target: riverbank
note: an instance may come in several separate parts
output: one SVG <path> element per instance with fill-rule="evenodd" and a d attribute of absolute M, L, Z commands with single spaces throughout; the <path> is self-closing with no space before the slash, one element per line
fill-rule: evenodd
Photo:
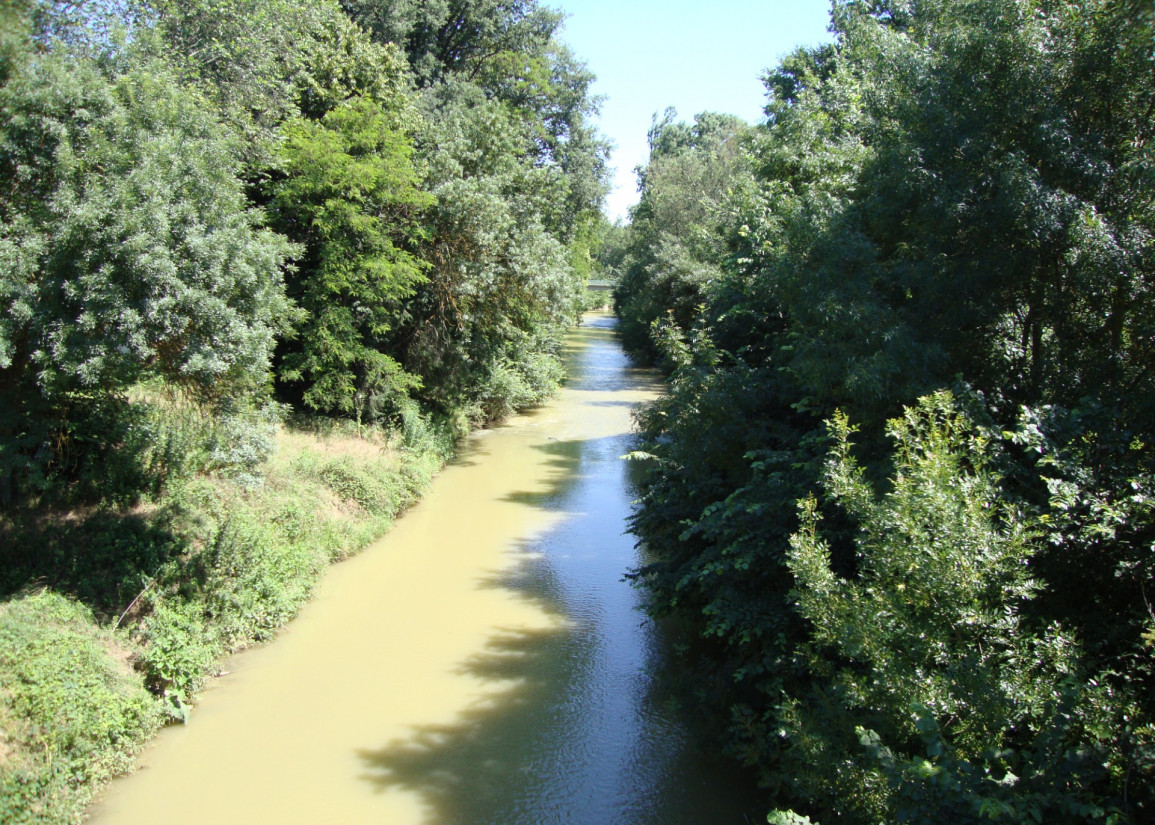
<path fill-rule="evenodd" d="M 380 541 L 327 573 L 310 601 L 277 641 L 228 658 L 225 675 L 206 686 L 189 726 L 170 726 L 141 757 L 142 770 L 114 782 L 90 810 L 93 825 L 151 825 L 162 811 L 167 825 L 246 821 L 301 825 L 336 819 L 344 825 L 535 825 L 573 821 L 593 825 L 732 825 L 764 819 L 765 803 L 735 765 L 719 765 L 696 745 L 686 713 L 672 699 L 667 667 L 676 640 L 638 611 L 642 596 L 621 574 L 639 563 L 639 550 L 624 529 L 645 463 L 620 460 L 635 447 L 631 413 L 663 391 L 658 375 L 634 366 L 621 351 L 611 318 L 597 315 L 569 335 L 563 352 L 569 377 L 556 398 L 465 439 L 424 497 Z"/>
<path fill-rule="evenodd" d="M 0 822 L 56 824 L 79 821 L 90 798 L 113 776 L 131 769 L 138 749 L 166 722 L 186 720 L 199 689 L 226 655 L 269 638 L 299 611 L 329 564 L 355 554 L 387 531 L 395 517 L 415 501 L 451 454 L 459 432 L 416 415 L 402 429 L 387 431 L 317 423 L 277 427 L 275 451 L 254 476 L 230 478 L 204 474 L 174 483 L 153 501 L 124 510 L 20 512 L 0 515 L 0 537 L 8 581 L 26 582 L 0 605 Z"/>

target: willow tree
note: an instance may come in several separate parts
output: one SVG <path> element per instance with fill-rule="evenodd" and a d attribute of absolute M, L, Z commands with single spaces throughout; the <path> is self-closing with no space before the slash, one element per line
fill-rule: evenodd
<path fill-rule="evenodd" d="M 280 272 L 292 252 L 292 244 L 263 227 L 263 214 L 251 208 L 235 172 L 241 148 L 201 96 L 180 86 L 161 66 L 149 65 L 111 76 L 89 59 L 42 51 L 28 58 L 0 90 L 0 138 L 5 152 L 0 174 L 8 196 L 0 207 L 1 296 L 7 317 L 0 329 L 0 380 L 9 399 L 3 422 L 3 464 L 6 483 L 43 488 L 93 469 L 124 445 L 127 425 L 120 416 L 127 387 L 156 375 L 212 405 L 245 394 L 265 381 L 275 337 L 291 315 Z"/>

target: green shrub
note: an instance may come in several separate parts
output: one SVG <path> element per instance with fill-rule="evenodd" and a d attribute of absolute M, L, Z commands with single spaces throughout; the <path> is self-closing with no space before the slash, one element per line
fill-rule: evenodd
<path fill-rule="evenodd" d="M 327 487 L 344 499 L 355 503 L 371 514 L 391 514 L 397 510 L 405 499 L 406 493 L 400 480 L 395 474 L 376 472 L 367 464 L 343 456 L 324 463 L 319 469 L 318 475 Z"/>
<path fill-rule="evenodd" d="M 126 651 L 110 632 L 97 628 L 89 609 L 56 593 L 45 591 L 0 604 L 0 820 L 8 825 L 75 821 L 96 787 L 112 776 L 131 769 L 134 750 L 160 725 L 158 707 L 126 660 Z"/>
<path fill-rule="evenodd" d="M 896 445 L 893 477 L 886 493 L 879 493 L 850 454 L 851 425 L 839 414 L 830 427 L 835 440 L 823 487 L 856 523 L 857 576 L 843 579 L 832 569 L 830 546 L 819 534 L 816 500 L 803 501 L 800 530 L 791 538 L 790 568 L 796 577 L 798 610 L 813 626 L 813 641 L 800 649 L 807 669 L 819 678 L 808 693 L 785 698 L 781 733 L 787 745 L 780 767 L 804 798 L 844 811 L 852 821 L 929 823 L 995 820 L 1011 823 L 1117 821 L 1104 801 L 1128 770 L 1114 733 L 1134 711 L 1127 697 L 1085 671 L 1082 646 L 1064 627 L 1032 624 L 1023 608 L 1042 589 L 1031 565 L 1040 548 L 1035 524 L 1002 500 L 984 439 L 957 409 L 949 392 L 927 396 L 888 426 Z"/>
<path fill-rule="evenodd" d="M 252 641 L 263 641 L 271 637 L 274 631 L 294 617 L 314 586 L 328 559 L 308 542 L 286 540 L 276 526 L 246 507 L 236 507 L 235 511 L 224 521 L 211 547 L 200 555 L 199 562 L 207 567 L 203 585 L 205 594 L 205 612 L 230 650 L 241 647 Z"/>
<path fill-rule="evenodd" d="M 208 468 L 220 472 L 247 487 L 259 486 L 262 477 L 260 468 L 276 450 L 276 426 L 281 417 L 280 409 L 273 403 L 257 404 L 228 400 L 214 418 L 214 426 L 208 442 L 209 451 Z"/>
<path fill-rule="evenodd" d="M 510 342 L 501 356 L 494 358 L 489 367 L 488 375 L 482 383 L 483 390 L 478 401 L 484 423 L 501 420 L 518 411 L 543 402 L 556 391 L 564 376 L 564 371 L 556 352 L 559 343 L 542 334 L 522 336 Z"/>
<path fill-rule="evenodd" d="M 223 651 L 218 634 L 205 624 L 202 604 L 177 598 L 169 599 L 153 599 L 150 614 L 137 632 L 143 643 L 138 663 L 150 690 L 162 698 L 165 712 L 173 719 L 187 721 L 189 704 L 213 664 Z"/>

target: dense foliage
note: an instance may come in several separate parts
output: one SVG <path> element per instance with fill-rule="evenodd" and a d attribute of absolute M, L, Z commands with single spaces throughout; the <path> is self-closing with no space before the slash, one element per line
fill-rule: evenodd
<path fill-rule="evenodd" d="M 682 329 L 688 328 L 704 297 L 704 286 L 718 276 L 717 261 L 722 253 L 713 231 L 729 192 L 747 182 L 749 175 L 748 163 L 740 148 L 741 138 L 750 128 L 737 117 L 708 113 L 697 116 L 693 125 L 677 123 L 674 109 L 667 109 L 660 118 L 655 116 L 649 135 L 650 160 L 640 172 L 641 199 L 631 213 L 630 236 L 615 297 L 615 309 L 621 321 L 620 333 L 627 348 L 651 356 L 657 355 L 649 335 L 652 322 L 667 316 Z"/>
<path fill-rule="evenodd" d="M 1155 318 L 1155 187 L 1151 113 L 1155 104 L 1155 21 L 1145 4 L 1103 0 L 834 3 L 832 45 L 797 51 L 766 76 L 768 120 L 743 138 L 744 160 L 694 138 L 695 127 L 659 122 L 617 301 L 633 349 L 660 355 L 670 370 L 670 394 L 640 417 L 656 465 L 634 526 L 653 558 L 635 577 L 649 589 L 655 613 L 680 617 L 697 634 L 687 661 L 699 672 L 702 700 L 729 729 L 729 750 L 755 766 L 779 803 L 826 822 L 940 821 L 1151 821 L 1155 814 L 1155 615 L 1151 608 L 1155 423 L 1150 349 Z M 665 202 L 688 203 L 668 166 L 686 145 L 729 174 L 716 208 L 695 212 L 676 238 L 706 237 L 696 268 L 668 252 L 671 242 L 648 216 Z"/>
<path fill-rule="evenodd" d="M 127 651 L 117 647 L 114 635 L 93 625 L 90 610 L 57 594 L 45 593 L 0 605 L 0 671 L 8 675 L 0 699 L 0 730 L 4 731 L 5 763 L 0 775 L 0 815 L 6 823 L 73 820 L 78 794 L 84 802 L 82 776 L 98 783 L 129 768 L 142 739 L 160 725 L 160 710 L 127 663 Z M 109 656 L 110 648 L 121 656 Z"/>
<path fill-rule="evenodd" d="M 282 402 L 361 420 L 395 422 L 419 401 L 430 412 L 476 424 L 538 400 L 557 383 L 557 336 L 576 314 L 583 284 L 569 249 L 597 213 L 604 190 L 606 145 L 592 129 L 591 75 L 554 38 L 561 16 L 531 3 L 406 6 L 408 17 L 387 2 L 339 5 L 333 0 L 204 3 L 197 0 L 81 4 L 28 1 L 6 12 L 3 44 L 0 248 L 4 318 L 0 323 L 0 385 L 11 400 L 0 422 L 0 476 L 5 499 L 92 499 L 99 484 L 78 484 L 117 447 L 96 435 L 140 413 L 127 399 L 132 386 L 155 377 L 202 403 L 209 414 L 266 407 L 269 375 Z M 127 474 L 117 494 L 130 500 L 146 480 Z M 452 27 L 452 45 L 426 35 L 432 25 Z M 439 10 L 463 20 L 424 20 Z"/>

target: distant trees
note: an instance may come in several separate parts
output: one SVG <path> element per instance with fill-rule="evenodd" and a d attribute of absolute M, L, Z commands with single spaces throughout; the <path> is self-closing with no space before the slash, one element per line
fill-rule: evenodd
<path fill-rule="evenodd" d="M 650 161 L 640 173 L 642 196 L 632 212 L 630 254 L 615 295 L 615 308 L 621 320 L 621 334 L 626 347 L 654 355 L 649 334 L 653 322 L 669 315 L 680 330 L 688 329 L 704 296 L 705 287 L 719 276 L 717 261 L 721 253 L 715 229 L 723 221 L 722 206 L 733 190 L 742 186 L 750 174 L 740 142 L 750 127 L 736 117 L 708 113 L 697 116 L 693 125 L 675 122 L 676 111 L 669 109 L 659 118 L 655 116 L 649 135 Z"/>
<path fill-rule="evenodd" d="M 623 321 L 651 334 L 633 347 L 661 354 L 672 369 L 670 393 L 641 419 L 658 462 L 634 525 L 655 559 L 635 575 L 651 590 L 655 612 L 679 615 L 698 630 L 703 692 L 724 697 L 734 751 L 756 766 L 780 799 L 825 821 L 1148 820 L 1153 765 L 1150 583 L 1153 467 L 1150 371 L 1152 260 L 1150 109 L 1155 98 L 1151 15 L 1127 3 L 974 1 L 964 3 L 834 4 L 834 45 L 798 51 L 767 76 L 767 122 L 745 139 L 752 184 L 731 186 L 714 219 L 692 218 L 715 250 L 702 260 L 715 270 L 687 295 L 667 288 L 693 281 L 645 227 L 647 203 L 660 203 L 667 144 L 656 141 L 631 242 L 652 257 L 618 298 Z M 857 464 L 849 460 L 847 420 L 858 426 Z"/>

